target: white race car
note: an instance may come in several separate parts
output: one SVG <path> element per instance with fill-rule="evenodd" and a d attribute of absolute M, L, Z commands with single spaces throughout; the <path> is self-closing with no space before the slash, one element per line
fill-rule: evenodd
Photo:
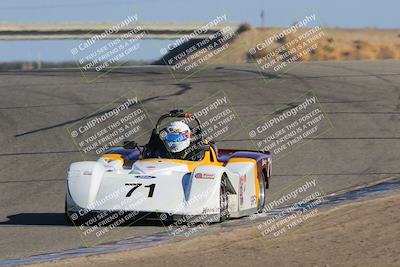
<path fill-rule="evenodd" d="M 95 222 L 116 213 L 120 215 L 111 217 L 115 220 L 122 216 L 126 219 L 149 218 L 174 221 L 187 217 L 200 219 L 200 221 L 221 222 L 229 218 L 237 218 L 253 214 L 262 211 L 265 205 L 265 190 L 269 188 L 271 173 L 271 155 L 268 151 L 263 153 L 252 151 L 218 149 L 214 143 L 209 143 L 204 139 L 201 147 L 202 157 L 196 161 L 176 159 L 165 156 L 155 156 L 150 151 L 160 149 L 163 143 L 161 126 L 164 120 L 181 119 L 190 116 L 181 110 L 175 110 L 160 117 L 147 145 L 138 147 L 135 143 L 125 143 L 124 147 L 116 148 L 109 150 L 96 161 L 84 161 L 72 163 L 68 171 L 65 210 L 67 219 L 75 224 L 87 223 L 91 216 L 97 215 Z M 193 131 L 201 132 L 200 123 L 196 118 L 197 126 Z"/>

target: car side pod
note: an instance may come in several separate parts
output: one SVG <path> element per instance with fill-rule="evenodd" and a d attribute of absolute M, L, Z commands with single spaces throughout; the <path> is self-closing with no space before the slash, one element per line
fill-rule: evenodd
<path fill-rule="evenodd" d="M 237 181 L 239 178 L 238 174 L 231 171 L 223 166 L 207 165 L 201 165 L 195 169 L 192 175 L 191 191 L 189 201 L 199 202 L 197 206 L 201 209 L 198 210 L 199 214 L 206 214 L 214 216 L 210 221 L 217 222 L 222 220 L 220 218 L 229 217 L 229 214 L 237 211 L 237 191 L 231 181 Z M 220 203 L 222 199 L 223 203 Z"/>
<path fill-rule="evenodd" d="M 68 172 L 67 181 L 68 192 L 69 192 L 71 197 L 78 206 L 84 207 L 88 206 L 95 201 L 97 193 L 100 187 L 103 175 L 107 171 L 106 167 L 102 164 L 98 162 L 84 161 L 80 162 L 72 163 Z"/>

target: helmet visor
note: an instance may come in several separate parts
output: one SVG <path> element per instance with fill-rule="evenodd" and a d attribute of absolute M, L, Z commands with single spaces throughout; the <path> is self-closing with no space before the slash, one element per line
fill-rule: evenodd
<path fill-rule="evenodd" d="M 186 140 L 190 137 L 189 136 L 188 132 L 184 132 L 180 133 L 168 133 L 166 136 L 165 140 L 168 142 L 181 142 Z"/>

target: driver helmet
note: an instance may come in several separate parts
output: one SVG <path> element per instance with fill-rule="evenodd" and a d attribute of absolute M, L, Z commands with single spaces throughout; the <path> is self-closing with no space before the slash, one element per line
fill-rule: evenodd
<path fill-rule="evenodd" d="M 174 153 L 180 152 L 189 147 L 190 143 L 191 133 L 190 129 L 188 125 L 181 121 L 176 121 L 169 123 L 166 127 L 166 132 L 165 141 L 167 149 L 171 152 Z"/>

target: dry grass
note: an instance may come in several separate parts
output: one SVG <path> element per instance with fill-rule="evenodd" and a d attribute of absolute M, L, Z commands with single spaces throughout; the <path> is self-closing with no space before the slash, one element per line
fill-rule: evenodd
<path fill-rule="evenodd" d="M 318 45 L 314 51 L 304 56 L 298 60 L 307 61 L 332 60 L 342 61 L 345 60 L 370 60 L 391 59 L 400 60 L 400 30 L 356 29 L 345 29 L 321 28 L 324 35 L 317 43 Z M 273 34 L 281 32 L 284 28 L 254 28 L 240 34 L 238 38 L 230 45 L 230 49 L 215 59 L 213 63 L 222 64 L 233 64 L 244 63 L 261 58 L 281 45 L 289 42 L 309 29 L 304 29 L 272 44 L 266 50 L 259 50 L 253 57 L 248 53 L 249 49 L 262 42 Z M 281 54 L 289 51 L 282 51 Z M 276 59 L 279 59 L 279 55 Z"/>

